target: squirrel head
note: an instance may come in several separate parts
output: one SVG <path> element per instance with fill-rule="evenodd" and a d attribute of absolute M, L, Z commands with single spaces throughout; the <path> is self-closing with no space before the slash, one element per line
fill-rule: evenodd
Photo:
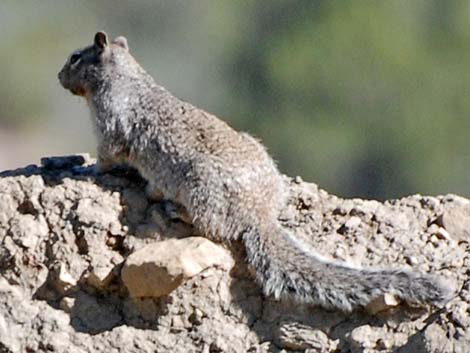
<path fill-rule="evenodd" d="M 130 75 L 134 72 L 138 71 L 139 66 L 129 53 L 129 50 L 126 38 L 121 36 L 116 38 L 110 43 L 105 32 L 97 32 L 94 37 L 94 41 L 92 45 L 86 47 L 75 51 L 69 56 L 64 66 L 58 75 L 61 85 L 66 89 L 70 90 L 73 94 L 86 97 L 90 97 L 94 89 L 98 89 L 109 80 L 118 77 Z"/>

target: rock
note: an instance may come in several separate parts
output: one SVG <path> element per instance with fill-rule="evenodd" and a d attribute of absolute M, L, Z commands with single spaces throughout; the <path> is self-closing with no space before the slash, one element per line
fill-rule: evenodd
<path fill-rule="evenodd" d="M 403 346 L 407 340 L 407 336 L 399 332 L 392 334 L 385 329 L 380 327 L 373 327 L 367 324 L 354 328 L 351 332 L 347 340 L 351 343 L 352 352 L 374 352 L 393 351 L 393 348 Z"/>
<path fill-rule="evenodd" d="M 387 293 L 383 295 L 381 295 L 372 301 L 366 306 L 366 310 L 370 313 L 372 314 L 376 314 L 383 311 L 388 310 L 399 305 L 400 302 L 398 298 L 397 299 L 394 295 Z"/>
<path fill-rule="evenodd" d="M 195 308 L 193 312 L 189 317 L 189 322 L 192 322 L 190 323 L 197 326 L 202 324 L 202 320 L 205 316 L 205 315 L 200 309 L 196 308 Z"/>
<path fill-rule="evenodd" d="M 72 276 L 67 270 L 65 264 L 61 263 L 57 266 L 59 267 L 57 277 L 57 285 L 61 287 L 61 290 L 65 292 L 66 291 L 77 284 L 77 280 L 74 278 Z"/>
<path fill-rule="evenodd" d="M 319 353 L 329 351 L 333 351 L 337 348 L 338 342 L 337 340 L 332 340 L 322 331 L 317 329 L 313 329 L 305 325 L 300 325 L 296 323 L 288 323 L 281 326 L 280 329 L 279 345 L 284 348 L 292 350 L 309 350 L 309 352 L 317 352 Z"/>
<path fill-rule="evenodd" d="M 343 235 L 355 230 L 360 226 L 362 221 L 361 220 L 360 218 L 356 216 L 353 216 L 348 219 L 347 220 L 337 231 L 339 234 L 343 234 Z"/>
<path fill-rule="evenodd" d="M 75 298 L 71 312 L 72 324 L 80 331 L 87 331 L 92 334 L 109 330 L 117 326 L 122 321 L 122 317 L 113 304 L 106 301 L 102 301 L 98 298 L 87 293 L 82 292 L 78 292 Z"/>
<path fill-rule="evenodd" d="M 181 316 L 176 316 L 172 318 L 171 323 L 171 330 L 174 332 L 180 332 L 190 328 L 192 326 L 191 323 L 186 320 Z"/>
<path fill-rule="evenodd" d="M 470 325 L 470 307 L 469 303 L 465 302 L 462 302 L 455 305 L 453 310 L 451 314 L 452 319 L 458 326 L 463 327 L 469 327 Z"/>
<path fill-rule="evenodd" d="M 344 224 L 346 228 L 351 229 L 357 228 L 361 223 L 362 222 L 360 218 L 356 216 L 353 216 L 347 220 L 345 224 Z"/>
<path fill-rule="evenodd" d="M 172 239 L 150 244 L 135 252 L 127 258 L 121 273 L 122 280 L 128 290 L 131 297 L 159 297 L 167 295 L 176 288 L 185 280 L 190 278 L 212 266 L 217 266 L 228 270 L 235 264 L 228 251 L 222 247 L 202 237 L 191 237 L 182 239 Z"/>
<path fill-rule="evenodd" d="M 202 238 L 174 239 L 196 234 L 190 225 L 167 217 L 164 203 L 146 198 L 144 181 L 136 173 L 122 172 L 96 175 L 91 167 L 94 160 L 71 156 L 46 159 L 41 167 L 34 166 L 0 173 L 0 352 L 170 352 L 175 353 L 198 352 L 254 353 L 281 352 L 353 352 L 396 352 L 405 353 L 448 352 L 467 353 L 470 345 L 470 265 L 467 210 L 470 200 L 454 195 L 431 197 L 417 195 L 383 203 L 358 199 L 342 199 L 301 180 L 285 178 L 290 193 L 288 202 L 280 217 L 281 224 L 324 257 L 340 259 L 355 265 L 426 271 L 442 276 L 461 289 L 443 309 L 408 313 L 406 307 L 395 306 L 394 298 L 385 296 L 369 307 L 370 312 L 359 311 L 348 314 L 264 297 L 244 259 L 244 250 L 236 240 L 230 246 L 230 254 L 222 247 Z M 137 276 L 128 278 L 136 288 L 132 292 L 151 289 L 171 293 L 162 297 L 131 297 L 123 281 L 125 266 L 136 261 Z M 139 251 L 148 252 L 150 268 L 165 275 L 162 283 L 141 273 L 145 262 L 139 263 Z M 153 247 L 163 247 L 156 258 Z M 347 232 L 343 235 L 335 232 L 343 226 Z"/>
<path fill-rule="evenodd" d="M 113 269 L 112 265 L 104 267 L 96 267 L 85 273 L 83 277 L 89 285 L 93 286 L 97 289 L 103 289 L 109 284 L 112 279 L 113 275 Z"/>
<path fill-rule="evenodd" d="M 36 247 L 41 239 L 49 234 L 49 229 L 47 224 L 43 216 L 36 217 L 30 214 L 21 214 L 10 220 L 10 230 L 12 234 L 12 239 L 16 241 L 26 248 L 32 248 Z"/>
<path fill-rule="evenodd" d="M 470 240 L 470 204 L 465 204 L 457 207 L 453 207 L 447 210 L 437 219 L 437 223 L 443 227 L 454 240 Z"/>
<path fill-rule="evenodd" d="M 349 340 L 353 346 L 353 347 L 363 349 L 368 349 L 375 348 L 377 341 L 378 337 L 372 333 L 375 333 L 369 325 L 364 325 L 353 329 L 349 337 Z"/>
<path fill-rule="evenodd" d="M 438 324 L 434 323 L 425 328 L 422 338 L 422 350 L 428 352 L 451 353 L 455 352 L 452 345 L 449 341 L 446 336 L 446 332 Z"/>
<path fill-rule="evenodd" d="M 113 202 L 109 199 L 114 197 L 118 199 L 120 195 L 106 195 L 106 198 L 84 198 L 79 200 L 75 212 L 75 216 L 77 217 L 77 221 L 85 225 L 92 225 L 96 227 L 100 227 L 107 230 L 114 235 L 118 234 L 121 229 L 121 224 L 118 218 L 121 211 L 119 203 Z"/>
<path fill-rule="evenodd" d="M 60 301 L 59 305 L 60 309 L 68 313 L 70 313 L 75 303 L 75 299 L 73 298 L 67 297 L 63 297 Z"/>
<path fill-rule="evenodd" d="M 45 157 L 40 160 L 42 166 L 47 169 L 65 169 L 70 168 L 74 166 L 81 166 L 90 161 L 91 159 L 89 154 L 85 153 L 80 155 L 62 156 L 52 157 Z"/>

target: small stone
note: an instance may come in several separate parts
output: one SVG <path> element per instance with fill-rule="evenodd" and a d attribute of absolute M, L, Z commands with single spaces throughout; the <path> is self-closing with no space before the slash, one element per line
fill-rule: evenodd
<path fill-rule="evenodd" d="M 448 241 L 452 240 L 449 233 L 443 227 L 439 227 L 436 233 L 435 234 L 441 239 L 450 240 Z"/>
<path fill-rule="evenodd" d="M 454 203 L 457 207 L 461 207 L 463 206 L 465 207 L 470 206 L 470 200 L 461 196 L 453 194 L 448 194 L 443 197 L 443 202 L 446 203 Z"/>
<path fill-rule="evenodd" d="M 388 310 L 399 305 L 400 301 L 397 298 L 397 297 L 391 294 L 387 293 L 385 293 L 385 294 L 378 297 L 373 300 L 366 306 L 366 310 L 371 314 L 374 315 L 378 313 L 383 311 Z"/>
<path fill-rule="evenodd" d="M 74 212 L 78 222 L 111 232 L 111 230 L 113 235 L 120 235 L 121 229 L 119 217 L 121 210 L 121 206 L 116 203 L 110 195 L 107 195 L 103 198 L 86 198 L 80 199 Z"/>
<path fill-rule="evenodd" d="M 346 221 L 345 226 L 350 229 L 357 228 L 361 223 L 362 222 L 360 218 L 356 216 L 352 216 L 352 217 Z"/>
<path fill-rule="evenodd" d="M 88 284 L 98 289 L 102 289 L 108 285 L 113 277 L 113 272 L 114 266 L 110 263 L 109 266 L 98 266 L 94 268 L 84 276 Z"/>
<path fill-rule="evenodd" d="M 171 331 L 175 333 L 180 332 L 186 329 L 186 328 L 191 327 L 185 321 L 182 316 L 176 316 L 172 318 L 171 323 Z"/>
<path fill-rule="evenodd" d="M 356 216 L 352 216 L 339 228 L 337 232 L 340 234 L 346 234 L 352 230 L 353 230 L 359 227 L 361 223 L 362 222 L 360 218 Z"/>
<path fill-rule="evenodd" d="M 339 206 L 335 208 L 334 208 L 332 212 L 332 215 L 336 215 L 345 216 L 347 213 L 347 209 L 346 211 L 343 207 Z"/>
<path fill-rule="evenodd" d="M 47 157 L 41 158 L 40 162 L 42 166 L 47 169 L 68 169 L 74 166 L 80 166 L 86 163 L 85 162 L 90 160 L 90 156 L 85 153 L 80 155 L 60 156 Z"/>
<path fill-rule="evenodd" d="M 434 197 L 433 197 L 426 196 L 421 199 L 421 203 L 424 208 L 428 208 L 432 210 L 433 210 L 437 209 L 440 203 L 438 199 Z"/>
<path fill-rule="evenodd" d="M 365 216 L 366 212 L 361 208 L 363 207 L 354 207 L 350 210 L 349 215 L 352 216 Z"/>
<path fill-rule="evenodd" d="M 204 316 L 204 314 L 200 309 L 196 308 L 195 308 L 193 312 L 189 317 L 189 322 L 193 323 L 192 324 L 197 326 L 202 324 L 202 320 Z"/>
<path fill-rule="evenodd" d="M 377 344 L 376 344 L 378 349 L 381 350 L 387 350 L 391 349 L 393 345 L 391 341 L 389 340 L 380 338 L 380 339 L 377 340 Z"/>
<path fill-rule="evenodd" d="M 30 214 L 20 214 L 16 217 L 10 221 L 10 232 L 13 234 L 12 238 L 26 248 L 32 249 L 36 248 L 39 242 L 49 234 L 49 229 L 47 223 L 43 215 L 36 217 Z"/>
<path fill-rule="evenodd" d="M 72 276 L 65 268 L 65 265 L 63 264 L 60 265 L 59 276 L 59 280 L 63 283 L 72 286 L 76 285 L 77 281 Z"/>
<path fill-rule="evenodd" d="M 301 177 L 300 176 L 296 176 L 294 179 L 294 182 L 297 184 L 301 184 L 303 181 Z"/>
<path fill-rule="evenodd" d="M 414 256 L 405 256 L 405 260 L 409 265 L 414 266 L 418 264 L 418 259 Z"/>
<path fill-rule="evenodd" d="M 470 239 L 470 206 L 468 203 L 464 205 L 459 207 L 455 207 L 447 210 L 439 217 L 437 218 L 436 223 L 442 227 L 448 232 L 449 236 L 456 240 L 466 240 Z"/>
<path fill-rule="evenodd" d="M 462 327 L 470 327 L 470 311 L 469 304 L 465 302 L 462 302 L 457 304 L 453 309 L 452 307 L 451 316 L 453 321 L 458 325 Z"/>
<path fill-rule="evenodd" d="M 229 270 L 233 265 L 233 259 L 226 249 L 202 237 L 191 237 L 180 239 L 170 239 L 160 242 L 150 244 L 131 254 L 127 259 L 121 271 L 121 277 L 128 290 L 131 297 L 160 297 L 168 294 L 180 285 L 183 281 L 196 275 L 207 268 L 217 266 Z"/>
<path fill-rule="evenodd" d="M 64 311 L 65 312 L 70 313 L 75 304 L 75 298 L 67 297 L 63 297 L 60 302 L 59 305 L 60 309 Z"/>
<path fill-rule="evenodd" d="M 370 325 L 364 325 L 354 328 L 349 336 L 349 340 L 354 347 L 362 349 L 368 349 L 375 348 L 377 343 L 376 336 L 374 331 Z"/>
<path fill-rule="evenodd" d="M 435 233 L 433 234 L 429 237 L 429 242 L 435 246 L 438 246 L 440 242 L 439 238 L 437 237 Z"/>
<path fill-rule="evenodd" d="M 68 272 L 64 263 L 56 263 L 51 270 L 54 274 L 50 278 L 54 286 L 60 293 L 64 293 L 68 291 L 73 287 L 77 285 L 77 280 Z"/>
<path fill-rule="evenodd" d="M 334 257 L 340 260 L 344 261 L 348 260 L 347 256 L 347 252 L 346 251 L 343 247 L 339 246 L 340 247 L 337 247 L 334 253 Z"/>
<path fill-rule="evenodd" d="M 228 351 L 228 346 L 226 341 L 221 337 L 217 337 L 214 342 L 211 343 L 209 348 L 209 352 L 212 353 L 222 353 Z"/>
<path fill-rule="evenodd" d="M 322 331 L 302 324 L 289 322 L 282 325 L 279 330 L 279 344 L 282 348 L 286 348 L 292 350 L 302 350 L 311 349 L 320 352 L 333 351 L 336 349 L 337 341 L 333 341 Z"/>
<path fill-rule="evenodd" d="M 117 239 L 114 237 L 108 237 L 108 239 L 106 241 L 106 245 L 110 247 L 114 247 L 117 243 Z"/>
<path fill-rule="evenodd" d="M 426 347 L 428 352 L 454 352 L 452 341 L 448 338 L 447 333 L 443 328 L 436 323 L 432 323 L 424 329 L 424 331 L 420 335 L 425 347 Z"/>
<path fill-rule="evenodd" d="M 431 234 L 435 234 L 438 230 L 440 228 L 438 224 L 434 223 L 432 224 L 427 228 L 427 232 Z"/>
<path fill-rule="evenodd" d="M 115 236 L 120 235 L 122 234 L 122 230 L 121 223 L 118 221 L 114 221 L 109 224 L 109 232 L 110 234 Z"/>

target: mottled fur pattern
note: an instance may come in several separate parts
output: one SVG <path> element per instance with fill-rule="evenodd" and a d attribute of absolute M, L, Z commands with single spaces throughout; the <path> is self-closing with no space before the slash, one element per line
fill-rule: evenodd
<path fill-rule="evenodd" d="M 98 139 L 98 169 L 104 170 L 123 162 L 135 167 L 148 182 L 148 193 L 155 195 L 162 193 L 167 198 L 184 206 L 195 227 L 208 238 L 221 242 L 241 239 L 246 247 L 247 260 L 254 269 L 265 294 L 279 298 L 288 297 L 303 302 L 349 311 L 366 305 L 380 294 L 391 292 L 412 305 L 439 304 L 449 299 L 451 291 L 433 276 L 400 270 L 355 269 L 344 264 L 326 260 L 279 225 L 277 217 L 286 200 L 286 186 L 272 159 L 260 143 L 247 134 L 237 132 L 220 119 L 175 97 L 153 80 L 130 55 L 125 38 L 119 37 L 109 44 L 106 34 L 99 32 L 95 36 L 94 44 L 72 54 L 59 74 L 60 83 L 71 92 L 85 97 L 91 109 Z"/>

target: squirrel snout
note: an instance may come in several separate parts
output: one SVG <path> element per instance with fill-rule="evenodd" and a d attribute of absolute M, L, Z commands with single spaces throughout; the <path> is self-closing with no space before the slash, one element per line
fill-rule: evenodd
<path fill-rule="evenodd" d="M 60 82 L 62 86 L 64 86 L 63 81 L 63 70 L 61 70 L 58 74 L 57 76 L 59 81 Z"/>
<path fill-rule="evenodd" d="M 64 84 L 64 71 L 63 69 L 59 71 L 58 76 L 57 74 L 58 79 L 63 86 Z"/>

